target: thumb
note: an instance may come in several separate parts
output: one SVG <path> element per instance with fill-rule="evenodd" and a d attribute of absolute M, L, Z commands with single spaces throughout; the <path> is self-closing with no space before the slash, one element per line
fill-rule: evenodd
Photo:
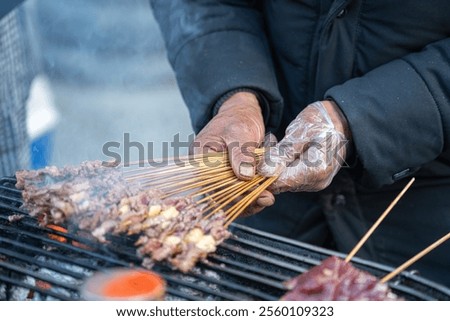
<path fill-rule="evenodd" d="M 252 143 L 253 142 L 244 143 L 241 148 L 232 148 L 231 144 L 228 145 L 228 151 L 231 156 L 231 164 L 234 172 L 236 176 L 240 179 L 245 180 L 250 180 L 256 175 L 257 159 L 255 149 L 262 145 L 263 149 L 269 148 L 276 145 L 277 141 L 276 137 L 271 133 L 266 135 L 262 144 Z"/>

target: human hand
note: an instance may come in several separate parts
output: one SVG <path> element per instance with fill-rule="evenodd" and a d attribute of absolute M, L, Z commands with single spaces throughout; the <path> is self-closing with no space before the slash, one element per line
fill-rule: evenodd
<path fill-rule="evenodd" d="M 248 92 L 240 92 L 235 94 L 225 101 L 219 110 L 217 115 L 203 128 L 194 141 L 192 150 L 194 154 L 203 154 L 207 152 L 217 152 L 228 151 L 231 165 L 236 176 L 243 180 L 248 180 L 253 178 L 255 174 L 255 159 L 252 153 L 261 143 L 264 137 L 264 124 L 261 109 L 255 95 Z"/>
<path fill-rule="evenodd" d="M 318 101 L 307 106 L 288 127 L 284 138 L 266 153 L 258 169 L 260 174 L 268 177 L 280 175 L 277 180 L 268 189 L 276 194 L 288 191 L 294 192 L 303 191 L 312 192 L 322 190 L 328 186 L 341 167 L 347 155 L 347 143 L 351 138 L 351 134 L 344 116 L 337 105 L 330 101 Z"/>
<path fill-rule="evenodd" d="M 264 138 L 265 131 L 263 118 L 260 105 L 255 95 L 249 92 L 240 92 L 235 94 L 225 101 L 219 110 L 217 115 L 207 124 L 197 136 L 192 145 L 191 152 L 194 154 L 204 154 L 208 152 L 215 152 L 228 151 L 229 159 L 232 168 L 235 174 L 239 179 L 246 180 L 250 180 L 255 176 L 256 170 L 256 160 L 253 154 L 255 148 L 259 147 Z M 265 207 L 273 205 L 274 201 L 274 196 L 269 191 L 264 191 L 255 202 L 245 211 L 245 215 L 250 215 L 259 212 Z"/>

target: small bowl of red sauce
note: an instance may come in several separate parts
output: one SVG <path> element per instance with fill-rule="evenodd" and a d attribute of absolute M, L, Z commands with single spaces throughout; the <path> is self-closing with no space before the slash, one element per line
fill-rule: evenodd
<path fill-rule="evenodd" d="M 122 268 L 112 268 L 95 273 L 84 282 L 80 292 L 82 300 L 93 301 L 147 301 L 164 300 L 165 295 L 166 283 L 164 279 L 159 275 L 152 271 L 140 269 Z"/>

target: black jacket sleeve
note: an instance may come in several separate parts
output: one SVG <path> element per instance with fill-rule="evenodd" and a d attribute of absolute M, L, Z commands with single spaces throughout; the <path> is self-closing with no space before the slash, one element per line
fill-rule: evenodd
<path fill-rule="evenodd" d="M 11 0 L 7 1 L 2 1 L 0 4 L 0 19 L 6 15 L 14 9 L 15 9 L 15 7 L 21 4 L 24 0 Z"/>
<path fill-rule="evenodd" d="M 191 120 L 195 131 L 198 132 L 212 117 L 213 107 L 218 99 L 230 91 L 240 88 L 247 88 L 255 90 L 263 95 L 269 106 L 269 116 L 268 129 L 277 128 L 281 117 L 282 99 L 278 89 L 270 52 L 265 35 L 262 15 L 258 8 L 258 1 L 176 0 L 172 1 L 162 0 L 151 0 L 152 9 L 164 37 L 170 63 L 175 71 L 179 87 L 190 112 Z"/>
<path fill-rule="evenodd" d="M 341 85 L 333 87 L 327 91 L 326 96 L 335 100 L 347 117 L 358 156 L 364 169 L 365 176 L 363 180 L 367 185 L 378 186 L 392 183 L 428 163 L 438 158 L 441 154 L 449 151 L 450 146 L 450 37 L 429 45 L 419 52 L 409 54 L 401 59 L 395 60 L 379 67 L 361 77 L 350 80 Z"/>

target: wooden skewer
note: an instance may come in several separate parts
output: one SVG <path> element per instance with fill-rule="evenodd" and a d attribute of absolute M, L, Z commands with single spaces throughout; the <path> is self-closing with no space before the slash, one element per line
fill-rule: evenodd
<path fill-rule="evenodd" d="M 124 176 L 126 180 L 133 180 L 147 178 L 156 179 L 174 174 L 179 175 L 188 174 L 193 172 L 197 173 L 226 168 L 231 168 L 228 163 L 221 161 L 219 165 L 211 166 L 206 166 L 205 164 L 201 166 L 174 166 L 168 167 L 163 170 L 148 167 L 143 169 L 138 172 L 126 172 Z"/>
<path fill-rule="evenodd" d="M 126 181 L 129 183 L 139 183 L 143 187 L 154 187 L 162 189 L 175 185 L 185 183 L 185 184 L 194 182 L 203 181 L 203 180 L 221 176 L 225 174 L 229 175 L 234 174 L 231 168 L 225 168 L 221 170 L 212 170 L 209 172 L 193 172 L 186 174 L 164 176 L 156 178 L 148 179 L 148 178 Z"/>
<path fill-rule="evenodd" d="M 123 173 L 128 181 L 146 178 L 156 179 L 160 177 L 164 177 L 171 173 L 180 175 L 181 174 L 192 173 L 193 171 L 198 172 L 207 171 L 208 173 L 211 169 L 226 168 L 231 168 L 228 157 L 227 152 L 218 152 L 216 153 L 211 153 L 196 155 L 190 155 L 183 157 L 178 157 L 182 163 L 178 164 L 174 158 L 170 159 L 165 159 L 174 162 L 162 167 L 156 167 L 146 166 L 135 168 L 129 168 L 123 167 Z M 254 153 L 257 158 L 261 156 L 264 150 L 262 149 L 257 149 Z M 209 166 L 206 161 L 215 163 Z"/>
<path fill-rule="evenodd" d="M 389 281 L 400 273 L 414 263 L 430 252 L 443 243 L 450 239 L 450 231 L 449 233 L 442 237 L 426 248 L 404 263 L 391 272 L 385 276 L 380 280 L 381 284 Z"/>
<path fill-rule="evenodd" d="M 382 214 L 378 219 L 366 233 L 358 243 L 347 256 L 345 260 L 345 262 L 349 262 L 364 244 L 371 235 L 398 202 L 414 182 L 416 178 L 412 178 L 409 182 L 397 196 L 388 207 Z"/>
<path fill-rule="evenodd" d="M 227 153 L 226 152 L 214 152 L 201 154 L 191 155 L 179 156 L 178 155 L 177 160 L 183 161 L 200 160 L 202 159 L 215 157 L 220 158 L 225 158 Z M 148 158 L 147 160 L 142 160 L 125 163 L 124 166 L 125 167 L 140 165 L 144 164 L 144 165 L 149 162 Z M 170 157 L 159 158 L 155 160 L 153 160 L 154 163 L 169 162 L 174 162 L 176 157 L 172 156 Z"/>
<path fill-rule="evenodd" d="M 208 196 L 216 203 L 221 202 L 227 200 L 231 197 L 232 199 L 240 197 L 243 194 L 253 186 L 252 184 L 256 184 L 254 180 L 248 181 L 239 181 L 239 180 L 229 188 L 219 190 L 216 192 Z"/>
<path fill-rule="evenodd" d="M 277 179 L 277 177 L 271 177 L 265 180 L 265 182 L 259 186 L 246 197 L 240 201 L 227 212 L 227 220 L 225 224 L 225 227 L 227 227 L 252 203 L 258 198 L 261 193 Z"/>
<path fill-rule="evenodd" d="M 227 150 L 222 152 L 213 152 L 201 154 L 181 156 L 177 156 L 177 160 L 182 161 L 197 161 L 200 165 L 203 164 L 205 159 L 214 159 L 228 161 Z M 131 172 L 143 170 L 148 169 L 148 166 L 140 166 L 137 168 L 130 168 L 130 166 L 134 166 L 143 164 L 145 165 L 148 160 L 141 160 L 127 163 L 122 166 L 126 172 Z M 171 162 L 175 162 L 175 157 L 171 156 L 173 157 L 159 158 L 153 162 L 158 163 L 165 161 Z M 256 148 L 253 152 L 255 156 L 260 157 L 264 152 L 264 148 Z M 156 169 L 163 170 L 169 166 L 177 166 L 177 163 L 172 163 L 160 168 L 151 168 Z M 194 167 L 191 162 L 185 165 Z"/>
<path fill-rule="evenodd" d="M 257 186 L 240 200 L 225 212 L 228 219 L 232 218 L 236 213 L 236 217 L 242 213 L 245 208 L 253 202 L 260 195 L 262 191 L 270 185 L 273 181 L 273 177 L 264 181 L 264 179 L 261 180 L 261 185 Z"/>
<path fill-rule="evenodd" d="M 172 183 L 168 186 L 161 186 L 161 189 L 167 190 L 165 197 L 171 196 L 177 194 L 181 192 L 187 192 L 193 189 L 200 188 L 206 184 L 212 183 L 224 180 L 228 178 L 233 177 L 234 173 L 226 173 L 210 178 L 206 180 L 205 179 L 201 180 L 194 179 L 180 182 L 176 183 Z"/>
<path fill-rule="evenodd" d="M 206 195 L 201 199 L 197 201 L 197 204 L 199 204 L 213 200 L 214 202 L 218 202 L 219 200 L 219 196 L 223 195 L 227 193 L 231 190 L 231 193 L 233 193 L 240 188 L 240 186 L 244 185 L 245 183 L 244 181 L 240 181 L 236 178 L 231 182 L 232 184 L 227 183 L 226 185 L 221 186 L 214 188 L 219 190 L 211 194 L 207 195 Z M 204 209 L 207 210 L 208 208 Z"/>
<path fill-rule="evenodd" d="M 183 180 L 187 178 L 200 180 L 206 177 L 210 177 L 216 174 L 223 174 L 227 172 L 232 172 L 231 168 L 226 167 L 224 168 L 213 168 L 205 170 L 193 170 L 177 173 L 173 173 L 166 175 L 162 175 L 152 178 L 147 178 L 145 177 L 139 180 L 142 183 L 152 183 L 150 182 L 166 183 L 170 181 Z"/>
<path fill-rule="evenodd" d="M 208 210 L 212 209 L 212 211 L 204 218 L 208 218 L 221 209 L 232 202 L 246 192 L 261 182 L 264 178 L 265 177 L 256 177 L 256 178 L 250 181 L 248 181 L 241 185 L 239 189 L 235 191 L 232 195 L 224 200 L 220 201 L 219 206 L 215 207 L 213 203 L 213 205 L 208 207 L 205 211 Z"/>
<path fill-rule="evenodd" d="M 224 172 L 218 175 L 214 175 L 213 177 L 202 176 L 195 179 L 175 180 L 171 181 L 167 183 L 163 180 L 159 181 L 149 182 L 140 183 L 140 186 L 147 188 L 155 188 L 169 192 L 182 186 L 194 185 L 197 184 L 197 187 L 206 187 L 210 184 L 218 181 L 227 177 L 235 177 L 233 172 Z"/>
<path fill-rule="evenodd" d="M 205 196 L 204 198 L 209 197 L 206 194 L 215 190 L 223 188 L 235 183 L 239 182 L 238 178 L 236 177 L 230 177 L 230 178 L 205 186 L 197 191 L 193 193 L 188 195 L 188 197 L 194 198 L 202 195 L 206 195 Z"/>
<path fill-rule="evenodd" d="M 178 174 L 188 173 L 200 171 L 207 171 L 211 169 L 223 168 L 224 167 L 229 168 L 230 166 L 228 158 L 212 158 L 211 164 L 207 164 L 204 160 L 199 160 L 196 164 L 188 163 L 179 164 L 175 163 L 162 167 L 153 167 L 149 166 L 137 168 L 128 168 L 123 170 L 124 177 L 128 180 L 133 180 L 143 178 L 155 178 L 167 176 L 169 173 Z"/>

